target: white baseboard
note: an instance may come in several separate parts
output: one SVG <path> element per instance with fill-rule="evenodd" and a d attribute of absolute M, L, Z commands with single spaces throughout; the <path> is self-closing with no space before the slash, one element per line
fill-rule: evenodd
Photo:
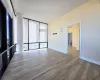
<path fill-rule="evenodd" d="M 100 62 L 98 61 L 97 61 L 90 59 L 83 57 L 81 57 L 79 58 L 89 62 L 99 65 L 100 65 Z"/>
<path fill-rule="evenodd" d="M 57 49 L 49 48 L 50 49 L 51 49 L 64 54 L 68 54 L 64 52 Z"/>

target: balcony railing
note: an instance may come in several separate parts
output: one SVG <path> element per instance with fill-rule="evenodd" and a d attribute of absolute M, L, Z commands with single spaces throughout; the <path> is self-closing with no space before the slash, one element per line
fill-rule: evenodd
<path fill-rule="evenodd" d="M 13 45 L 6 50 L 1 53 L 0 54 L 0 78 L 1 80 L 2 76 L 10 62 L 13 56 L 16 51 L 16 44 Z"/>

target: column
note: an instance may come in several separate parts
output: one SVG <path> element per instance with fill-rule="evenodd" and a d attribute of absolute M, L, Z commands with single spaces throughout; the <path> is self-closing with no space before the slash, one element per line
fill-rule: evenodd
<path fill-rule="evenodd" d="M 22 53 L 23 49 L 23 18 L 21 14 L 19 13 L 17 13 L 17 51 L 18 53 Z"/>

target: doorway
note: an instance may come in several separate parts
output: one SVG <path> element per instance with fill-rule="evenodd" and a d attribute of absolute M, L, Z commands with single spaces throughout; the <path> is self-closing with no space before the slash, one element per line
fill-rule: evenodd
<path fill-rule="evenodd" d="M 80 43 L 80 23 L 76 23 L 78 24 L 73 24 L 68 26 L 68 53 L 72 55 L 73 56 L 79 56 L 80 46 L 79 47 Z"/>
<path fill-rule="evenodd" d="M 68 46 L 72 46 L 72 33 L 68 33 Z"/>

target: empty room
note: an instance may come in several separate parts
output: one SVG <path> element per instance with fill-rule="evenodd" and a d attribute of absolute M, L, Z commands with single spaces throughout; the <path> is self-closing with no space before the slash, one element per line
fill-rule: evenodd
<path fill-rule="evenodd" d="M 99 37 L 100 31 L 100 0 L 0 0 L 0 80 L 100 80 L 100 35 Z"/>

